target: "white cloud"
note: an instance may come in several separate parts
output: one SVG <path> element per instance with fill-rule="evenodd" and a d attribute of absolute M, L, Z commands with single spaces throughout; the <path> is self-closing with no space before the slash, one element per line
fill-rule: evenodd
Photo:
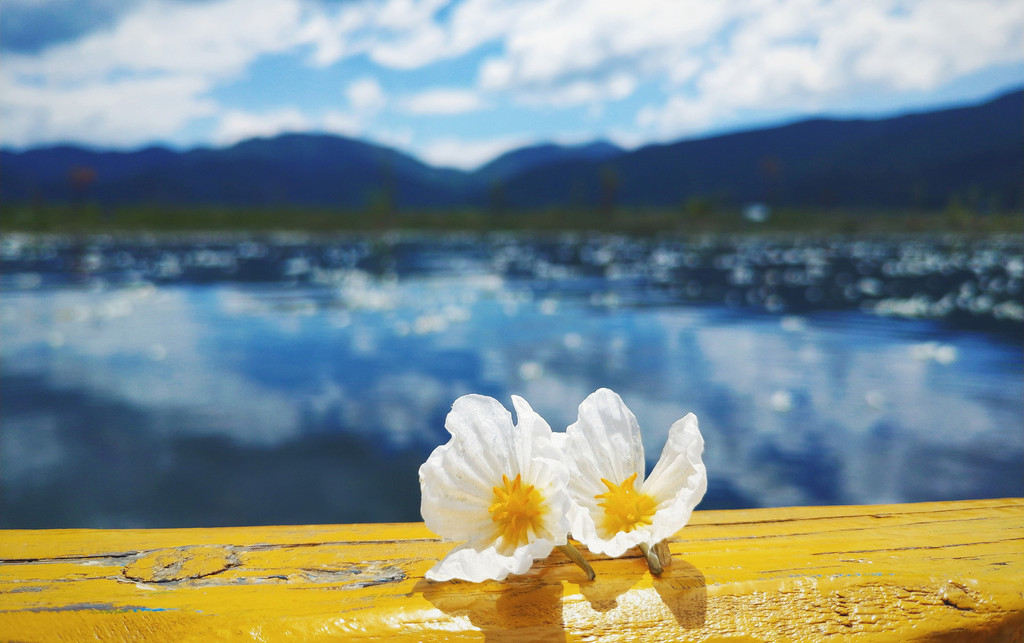
<path fill-rule="evenodd" d="M 368 21 L 368 13 L 366 5 L 352 4 L 346 6 L 335 15 L 324 13 L 310 13 L 299 31 L 298 40 L 313 46 L 308 62 L 315 67 L 327 67 L 347 57 L 364 52 L 366 48 L 365 38 L 359 38 L 359 32 Z"/>
<path fill-rule="evenodd" d="M 717 111 L 712 103 L 681 96 L 671 96 L 663 106 L 656 107 L 650 106 L 643 108 L 637 113 L 636 122 L 643 129 L 653 129 L 660 132 L 669 132 L 673 135 L 682 135 L 697 132 L 714 121 Z"/>
<path fill-rule="evenodd" d="M 473 169 L 493 159 L 501 154 L 529 143 L 530 141 L 524 137 L 503 137 L 498 139 L 470 141 L 451 138 L 438 139 L 428 143 L 418 150 L 418 156 L 426 162 L 439 167 L 452 167 L 462 169 Z"/>
<path fill-rule="evenodd" d="M 345 94 L 353 108 L 360 113 L 374 113 L 386 106 L 387 98 L 381 86 L 375 79 L 367 77 L 354 81 L 347 87 Z"/>
<path fill-rule="evenodd" d="M 80 39 L 47 49 L 39 55 L 6 54 L 0 76 L 3 92 L 4 143 L 28 146 L 42 142 L 71 141 L 108 145 L 134 145 L 171 137 L 196 119 L 215 115 L 219 107 L 207 94 L 219 84 L 237 76 L 260 54 L 285 50 L 298 42 L 293 36 L 300 17 L 299 4 L 263 0 L 226 0 L 200 4 L 145 2 L 126 14 L 108 30 L 96 31 Z"/>
<path fill-rule="evenodd" d="M 589 105 L 592 109 L 603 105 L 606 101 L 626 98 L 634 92 L 638 84 L 636 78 L 626 73 L 617 73 L 597 81 L 582 79 L 569 80 L 564 85 L 543 90 L 528 89 L 518 93 L 519 102 L 529 105 L 548 105 L 558 107 L 569 107 L 579 105 Z"/>
<path fill-rule="evenodd" d="M 614 1 L 565 0 L 533 4 L 510 22 L 504 38 L 504 52 L 487 60 L 481 67 L 479 81 L 483 87 L 542 96 L 556 90 L 554 102 L 567 102 L 566 93 L 557 91 L 566 87 L 626 87 L 620 79 L 656 75 L 660 77 L 683 61 L 689 61 L 690 50 L 704 46 L 732 16 L 728 8 L 734 4 L 706 1 L 685 3 L 672 0 L 653 0 L 625 3 Z M 576 90 L 579 95 L 578 101 L 594 100 L 596 92 Z M 612 91 L 604 98 L 620 98 L 632 92 L 633 86 L 628 92 Z"/>
<path fill-rule="evenodd" d="M 424 115 L 456 115 L 481 110 L 487 106 L 479 94 L 473 90 L 450 88 L 435 88 L 407 97 L 403 102 L 404 109 L 411 114 Z"/>
<path fill-rule="evenodd" d="M 718 51 L 689 73 L 692 89 L 672 91 L 661 106 L 648 106 L 637 114 L 637 125 L 653 128 L 662 137 L 693 132 L 745 110 L 776 110 L 799 114 L 826 111 L 855 96 L 933 90 L 964 75 L 992 65 L 1024 60 L 1019 44 L 1024 38 L 1024 7 L 1002 0 L 967 2 L 960 0 L 935 0 L 913 3 L 885 0 L 869 2 L 810 2 L 803 0 L 785 0 L 769 6 L 754 2 L 736 16 L 731 37 L 723 40 Z"/>
<path fill-rule="evenodd" d="M 219 143 L 250 135 L 271 135 L 278 132 L 323 127 L 352 134 L 362 129 L 353 116 L 334 115 L 320 119 L 302 113 L 298 105 L 261 113 L 260 107 L 224 110 L 208 94 L 218 87 L 241 77 L 253 62 L 263 56 L 293 51 L 304 45 L 313 45 L 310 64 L 365 51 L 368 44 L 343 38 L 374 22 L 407 28 L 400 18 L 402 2 L 385 5 L 346 5 L 333 13 L 331 7 L 311 5 L 301 0 L 220 0 L 215 2 L 187 3 L 155 0 L 138 4 L 108 28 L 48 49 L 37 55 L 7 54 L 0 72 L 5 144 L 30 145 L 43 142 L 70 141 L 109 145 L 136 145 L 158 139 L 171 139 L 195 119 L 214 116 L 218 122 L 213 134 Z M 370 77 L 355 81 L 344 91 L 357 115 L 367 116 L 383 108 L 387 99 L 382 87 Z M 326 54 L 328 35 L 338 39 L 333 55 Z"/>
<path fill-rule="evenodd" d="M 286 50 L 298 44 L 297 29 L 301 16 L 298 2 L 275 2 L 271 0 L 223 0 L 205 3 L 145 2 L 109 29 L 97 31 L 81 39 L 52 48 L 40 56 L 8 55 L 4 62 L 16 76 L 42 78 L 51 83 L 75 84 L 130 75 L 199 75 L 205 78 L 222 78 L 236 75 L 259 54 Z"/>
<path fill-rule="evenodd" d="M 3 141 L 5 145 L 28 146 L 42 142 L 72 141 L 100 146 L 113 145 L 128 146 L 172 136 L 192 120 L 215 115 L 217 104 L 203 96 L 208 87 L 203 79 L 188 76 L 122 79 L 109 83 L 92 82 L 72 86 L 27 84 L 12 82 L 6 69 L 0 72 L 2 90 L 0 118 L 3 123 Z"/>
<path fill-rule="evenodd" d="M 367 138 L 381 145 L 407 150 L 414 141 L 415 135 L 412 129 L 408 128 L 389 129 L 383 128 L 376 128 L 371 132 L 367 133 Z"/>
<path fill-rule="evenodd" d="M 214 137 L 217 144 L 225 145 L 255 137 L 271 137 L 286 133 L 308 132 L 329 133 L 352 138 L 359 138 L 375 141 L 383 145 L 405 148 L 413 141 L 414 136 L 412 130 L 369 129 L 364 115 L 332 109 L 316 115 L 311 115 L 293 107 L 260 113 L 237 110 L 229 111 L 221 116 Z"/>
<path fill-rule="evenodd" d="M 416 69 L 444 60 L 458 57 L 488 42 L 500 40 L 506 35 L 515 18 L 532 5 L 542 3 L 504 0 L 468 0 L 454 6 L 446 22 L 436 20 L 436 12 L 446 3 L 426 0 L 416 4 L 421 20 L 407 22 L 403 30 L 382 34 L 368 46 L 368 55 L 379 64 L 400 69 Z M 374 22 L 380 23 L 379 17 Z"/>
<path fill-rule="evenodd" d="M 321 5 L 316 12 L 311 8 L 301 32 L 301 39 L 314 47 L 310 60 L 312 64 L 325 67 L 352 56 L 364 54 L 379 65 L 399 69 L 415 69 L 439 60 L 460 55 L 483 42 L 477 37 L 468 43 L 462 43 L 452 36 L 452 31 L 436 21 L 436 13 L 448 4 L 450 0 L 389 0 L 385 2 L 370 1 L 347 3 L 336 9 Z"/>
<path fill-rule="evenodd" d="M 310 115 L 296 108 L 285 108 L 266 112 L 251 112 L 232 110 L 221 116 L 214 135 L 214 142 L 221 145 L 229 145 L 249 138 L 260 137 L 272 137 L 286 133 L 327 133 L 373 141 L 382 145 L 400 148 L 408 148 L 415 138 L 412 129 L 370 129 L 364 116 L 357 113 L 331 110 L 315 115 Z"/>
<path fill-rule="evenodd" d="M 229 111 L 221 116 L 219 124 L 215 134 L 215 141 L 220 144 L 231 144 L 248 138 L 259 137 L 272 137 L 285 132 L 301 132 L 308 131 L 314 128 L 313 122 L 297 108 L 288 108 L 263 114 L 258 114 L 236 110 Z"/>
<path fill-rule="evenodd" d="M 370 7 L 376 10 L 373 19 L 373 23 L 376 27 L 387 30 L 399 31 L 404 30 L 415 30 L 433 18 L 434 14 L 446 5 L 450 0 L 389 0 L 385 2 L 370 3 Z"/>
<path fill-rule="evenodd" d="M 711 127 L 746 111 L 774 111 L 796 114 L 833 109 L 852 97 L 926 93 L 990 66 L 1024 61 L 1024 5 L 1015 0 L 638 0 L 466 0 L 452 4 L 444 0 L 388 0 L 380 2 L 319 3 L 306 0 L 211 0 L 203 3 L 147 0 L 120 14 L 109 27 L 34 54 L 6 53 L 0 73 L 5 144 L 27 145 L 61 140 L 126 145 L 173 138 L 198 119 L 215 117 L 218 137 L 235 137 L 240 131 L 308 126 L 355 135 L 373 136 L 388 106 L 425 117 L 458 114 L 500 105 L 502 109 L 585 106 L 595 123 L 620 117 L 621 111 L 603 105 L 643 95 L 649 104 L 638 107 L 633 126 L 649 137 L 667 137 Z M 341 91 L 348 102 L 343 111 L 317 115 L 283 94 L 221 107 L 213 97 L 220 88 L 259 70 L 252 65 L 266 56 L 300 54 L 313 70 L 342 64 L 358 55 L 374 64 L 408 72 L 454 59 L 488 45 L 486 60 L 453 63 L 477 65 L 474 86 L 451 83 L 394 101 L 403 88 L 381 82 L 371 68 Z"/>
<path fill-rule="evenodd" d="M 379 42 L 368 47 L 368 54 L 373 61 L 383 66 L 400 69 L 418 69 L 433 60 L 449 57 L 445 52 L 446 46 L 443 30 L 431 22 L 407 35 L 404 40 Z"/>
<path fill-rule="evenodd" d="M 799 0 L 720 2 L 716 0 L 642 0 L 634 2 L 577 0 L 526 3 L 513 15 L 503 14 L 503 24 L 497 33 L 484 32 L 502 43 L 502 51 L 481 63 L 477 84 L 490 91 L 508 93 L 523 103 L 564 107 L 626 98 L 645 82 L 669 92 L 662 106 L 649 106 L 638 114 L 637 123 L 656 128 L 661 135 L 692 132 L 743 110 L 781 109 L 802 112 L 826 109 L 864 91 L 886 92 L 928 91 L 990 65 L 1024 60 L 1024 7 L 1011 0 L 905 2 L 901 0 Z M 508 4 L 491 0 L 468 1 L 465 8 L 504 7 Z"/>
<path fill-rule="evenodd" d="M 634 149 L 641 146 L 651 141 L 649 135 L 642 134 L 633 129 L 614 128 L 605 133 L 604 138 L 623 149 Z"/>
<path fill-rule="evenodd" d="M 370 128 L 374 115 L 387 104 L 388 98 L 377 80 L 369 76 L 352 81 L 344 90 L 351 109 L 347 111 L 337 109 L 311 113 L 294 106 L 262 112 L 231 110 L 221 116 L 215 135 L 216 143 L 227 144 L 253 137 L 268 137 L 288 132 L 326 132 L 351 137 L 372 138 L 379 141 L 386 139 L 392 142 L 402 141 L 407 143 L 409 138 L 398 137 L 382 132 L 373 132 Z"/>
<path fill-rule="evenodd" d="M 863 36 L 864 47 L 858 47 L 836 24 L 829 24 L 823 39 L 823 45 L 851 53 L 854 57 L 853 72 L 858 78 L 868 81 L 880 80 L 898 89 L 926 89 L 961 74 L 995 63 L 1023 59 L 1024 55 L 1021 45 L 1024 40 L 1024 5 L 993 0 L 973 2 L 939 1 L 917 4 L 904 16 L 877 16 L 864 11 L 850 13 L 850 19 Z"/>
<path fill-rule="evenodd" d="M 334 110 L 325 113 L 321 120 L 321 126 L 324 131 L 350 137 L 356 137 L 364 133 L 364 125 L 361 118 L 355 114 Z"/>

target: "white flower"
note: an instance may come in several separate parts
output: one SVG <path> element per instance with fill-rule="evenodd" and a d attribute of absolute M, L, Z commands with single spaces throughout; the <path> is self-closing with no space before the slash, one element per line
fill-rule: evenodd
<path fill-rule="evenodd" d="M 671 426 L 660 460 L 646 480 L 644 451 L 637 419 L 617 394 L 607 389 L 599 389 L 580 404 L 578 420 L 566 429 L 563 455 L 571 473 L 569 489 L 576 506 L 571 529 L 572 535 L 592 551 L 618 558 L 630 547 L 640 546 L 645 552 L 661 541 L 671 537 L 687 523 L 694 508 L 703 497 L 707 486 L 706 470 L 702 462 L 703 441 L 695 414 L 689 413 Z"/>
<path fill-rule="evenodd" d="M 572 502 L 567 492 L 568 472 L 554 443 L 549 425 L 521 397 L 511 397 L 519 423 L 514 426 L 509 412 L 493 398 L 468 394 L 456 400 L 445 424 L 452 437 L 449 442 L 435 449 L 419 471 L 422 496 L 421 512 L 428 528 L 446 540 L 465 541 L 426 573 L 426 578 L 437 581 L 457 578 L 477 582 L 526 572 L 535 560 L 548 556 L 554 547 L 566 545 Z"/>

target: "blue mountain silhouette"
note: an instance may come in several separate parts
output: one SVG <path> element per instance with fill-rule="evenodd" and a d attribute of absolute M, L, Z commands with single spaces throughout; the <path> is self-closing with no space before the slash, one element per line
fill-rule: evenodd
<path fill-rule="evenodd" d="M 0 198 L 4 204 L 69 202 L 83 199 L 106 206 L 136 205 L 303 206 L 353 209 L 386 202 L 389 207 L 431 209 L 501 205 L 510 208 L 641 206 L 676 207 L 695 197 L 726 206 L 758 201 L 777 206 L 821 207 L 940 208 L 956 198 L 1001 211 L 1022 206 L 1021 179 L 1024 174 L 1024 90 L 1017 90 L 981 104 L 870 120 L 818 118 L 777 126 L 625 150 L 604 141 L 575 146 L 547 144 L 514 150 L 471 172 L 433 167 L 394 149 L 333 135 L 293 134 L 247 140 L 229 147 L 176 151 L 155 146 L 133 151 L 99 150 L 66 145 L 18 151 L 0 150 Z"/>

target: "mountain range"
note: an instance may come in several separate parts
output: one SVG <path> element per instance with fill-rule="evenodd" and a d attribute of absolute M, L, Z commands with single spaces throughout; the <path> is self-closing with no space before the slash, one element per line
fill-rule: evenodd
<path fill-rule="evenodd" d="M 876 119 L 815 118 L 783 125 L 624 150 L 604 140 L 574 147 L 548 144 L 516 149 L 471 172 L 433 167 L 399 151 L 354 139 L 322 134 L 292 134 L 246 140 L 229 147 L 176 151 L 158 146 L 123 152 L 64 146 L 0 152 L 0 198 L 3 204 L 89 201 L 108 207 L 131 205 L 215 205 L 237 207 L 288 206 L 354 209 L 381 206 L 416 209 L 470 208 L 509 209 L 644 207 L 676 207 L 695 199 L 730 208 L 757 201 L 780 207 L 938 209 L 956 200 L 982 208 L 1005 211 L 1021 209 L 1024 168 L 1024 90 L 1017 90 L 980 104 Z"/>

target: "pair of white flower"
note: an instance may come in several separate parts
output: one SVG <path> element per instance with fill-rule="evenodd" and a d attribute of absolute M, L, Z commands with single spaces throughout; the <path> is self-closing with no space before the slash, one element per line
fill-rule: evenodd
<path fill-rule="evenodd" d="M 445 424 L 452 440 L 436 449 L 419 470 L 422 498 L 421 510 L 426 526 L 446 540 L 465 541 L 425 574 L 429 580 L 442 581 L 457 578 L 477 582 L 526 572 L 536 560 L 547 556 L 558 546 L 592 575 L 592 571 L 568 541 L 569 533 L 593 552 L 619 557 L 631 547 L 641 547 L 656 574 L 661 568 L 653 547 L 682 528 L 707 489 L 706 471 L 702 462 L 703 440 L 692 412 L 673 424 L 660 459 L 646 479 L 644 452 L 637 420 L 619 396 L 609 389 L 599 389 L 580 404 L 578 419 L 563 433 L 553 433 L 547 422 L 520 396 L 511 397 L 519 424 L 513 425 L 511 414 L 494 398 L 469 394 L 456 400 Z"/>

